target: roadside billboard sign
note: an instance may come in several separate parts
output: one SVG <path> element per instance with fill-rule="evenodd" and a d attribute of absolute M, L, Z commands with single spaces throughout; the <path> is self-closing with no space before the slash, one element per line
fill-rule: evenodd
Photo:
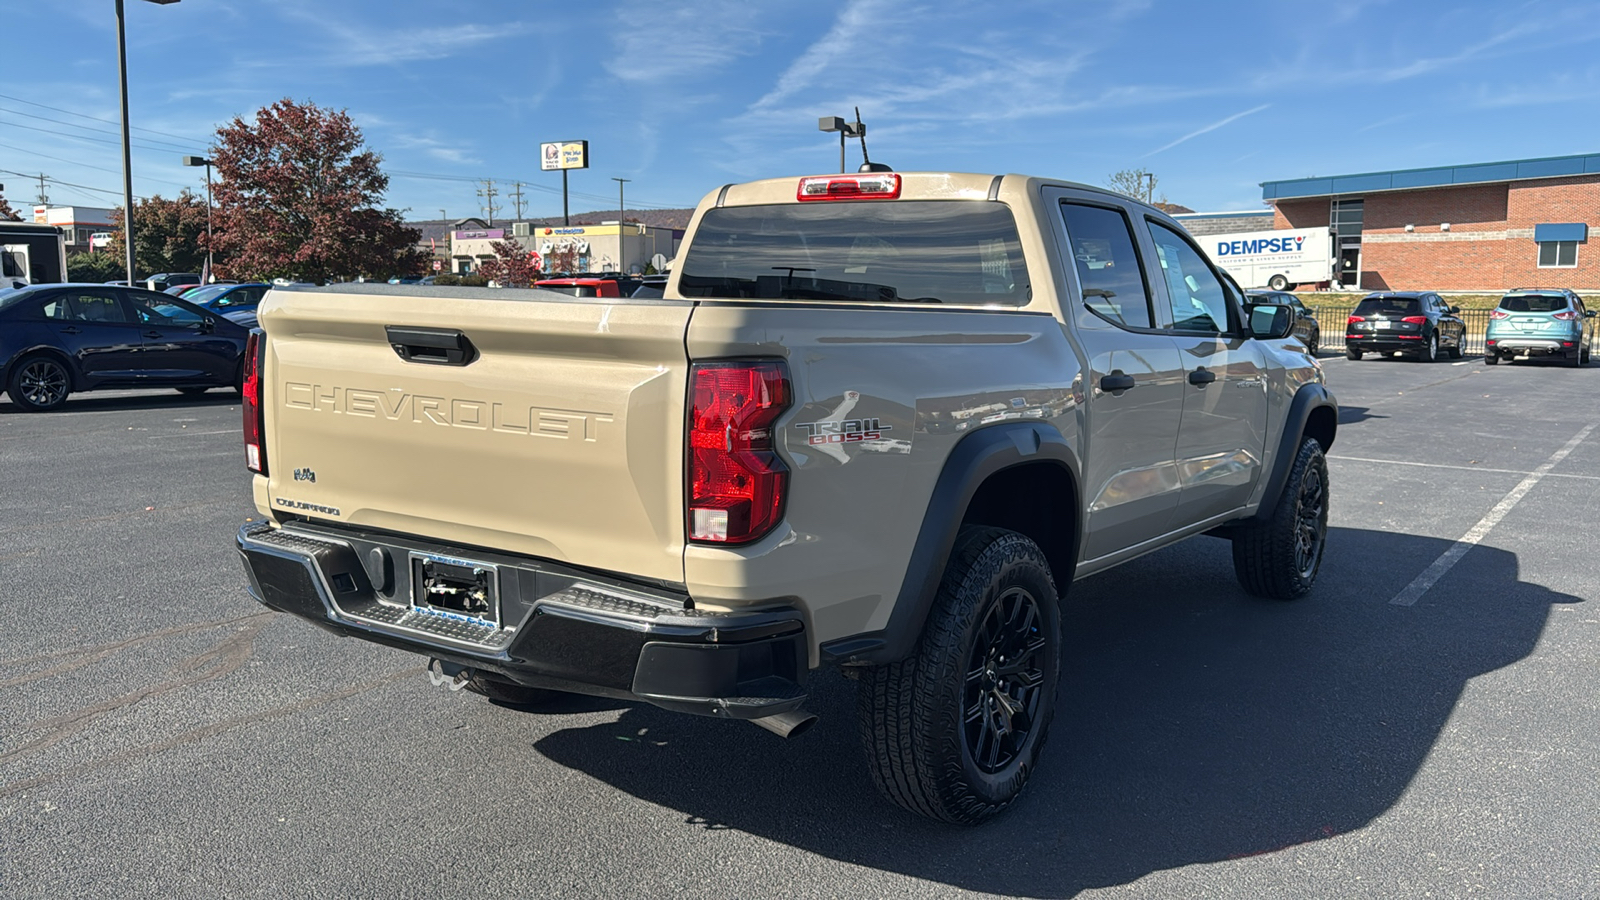
<path fill-rule="evenodd" d="M 541 144 L 541 170 L 585 169 L 589 167 L 588 152 L 588 141 L 579 141 L 552 142 Z"/>

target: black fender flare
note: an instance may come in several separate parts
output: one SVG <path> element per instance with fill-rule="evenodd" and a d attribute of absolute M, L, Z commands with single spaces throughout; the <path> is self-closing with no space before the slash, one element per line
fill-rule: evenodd
<path fill-rule="evenodd" d="M 1291 401 L 1280 436 L 1278 448 L 1254 521 L 1263 521 L 1271 517 L 1276 507 L 1276 500 L 1281 494 L 1313 413 L 1319 409 L 1331 409 L 1326 439 L 1322 442 L 1324 451 L 1330 448 L 1336 435 L 1338 419 L 1338 404 L 1332 393 L 1322 383 L 1310 382 L 1300 386 Z"/>
<path fill-rule="evenodd" d="M 48 356 L 60 361 L 67 370 L 70 383 L 68 388 L 75 392 L 81 389 L 82 378 L 79 373 L 77 366 L 71 355 L 54 346 L 46 344 L 36 344 L 14 354 L 0 366 L 0 391 L 7 390 L 15 366 L 24 359 L 36 355 Z"/>
<path fill-rule="evenodd" d="M 888 625 L 881 631 L 850 636 L 825 643 L 820 647 L 822 661 L 840 664 L 880 664 L 902 660 L 911 654 L 933 605 L 961 524 L 974 495 L 989 476 L 1014 466 L 1045 462 L 1057 464 L 1066 472 L 1074 491 L 1081 499 L 1079 458 L 1058 429 L 1044 422 L 1007 422 L 976 430 L 960 440 L 948 456 L 933 489 Z M 1071 560 L 1076 563 L 1083 535 L 1083 503 L 1076 503 Z M 1062 576 L 1070 583 L 1071 571 Z"/>

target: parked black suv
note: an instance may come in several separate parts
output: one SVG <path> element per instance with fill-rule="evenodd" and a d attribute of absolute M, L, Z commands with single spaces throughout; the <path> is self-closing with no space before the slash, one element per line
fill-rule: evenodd
<path fill-rule="evenodd" d="M 1348 319 L 1346 329 L 1346 354 L 1350 360 L 1360 360 L 1365 352 L 1387 353 L 1398 352 L 1408 354 L 1420 361 L 1434 361 L 1443 348 L 1453 360 L 1462 357 L 1465 338 L 1465 324 L 1457 315 L 1460 307 L 1450 306 L 1438 295 L 1430 292 L 1385 292 L 1370 294 L 1363 298 Z"/>

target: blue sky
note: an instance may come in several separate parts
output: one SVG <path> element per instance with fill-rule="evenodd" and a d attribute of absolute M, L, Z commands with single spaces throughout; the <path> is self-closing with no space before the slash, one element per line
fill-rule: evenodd
<path fill-rule="evenodd" d="M 184 185 L 203 186 L 201 170 L 180 167 L 180 154 L 203 153 L 217 126 L 286 96 L 350 111 L 392 176 L 388 202 L 417 219 L 480 214 L 472 179 L 523 180 L 529 216 L 560 214 L 560 176 L 538 168 L 539 141 L 588 139 L 593 168 L 571 174 L 573 211 L 615 207 L 616 177 L 627 178 L 628 206 L 692 206 L 708 191 L 730 181 L 835 170 L 838 136 L 817 131 L 816 118 L 862 108 L 871 155 L 900 169 L 1031 173 L 1100 184 L 1116 169 L 1149 167 L 1168 199 L 1203 211 L 1260 207 L 1260 181 L 1600 151 L 1600 4 L 1472 2 L 965 2 L 881 0 L 640 0 L 532 3 L 503 0 L 188 0 L 165 6 L 127 0 L 131 111 L 136 195 L 174 194 Z M 12 172 L 47 173 L 51 202 L 114 206 L 120 196 L 115 25 L 112 0 L 7 1 L 0 15 L 8 59 L 0 87 L 0 178 L 13 205 L 32 204 L 37 187 Z"/>

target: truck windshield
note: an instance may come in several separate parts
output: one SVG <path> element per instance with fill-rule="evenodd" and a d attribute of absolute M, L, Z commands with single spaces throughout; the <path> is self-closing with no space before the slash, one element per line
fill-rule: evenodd
<path fill-rule="evenodd" d="M 987 201 L 902 201 L 898 202 L 839 202 L 720 208 L 705 212 L 682 263 L 679 292 L 686 297 L 830 300 L 879 303 L 902 302 L 1022 306 L 1031 297 L 1017 229 L 1009 207 Z"/>

